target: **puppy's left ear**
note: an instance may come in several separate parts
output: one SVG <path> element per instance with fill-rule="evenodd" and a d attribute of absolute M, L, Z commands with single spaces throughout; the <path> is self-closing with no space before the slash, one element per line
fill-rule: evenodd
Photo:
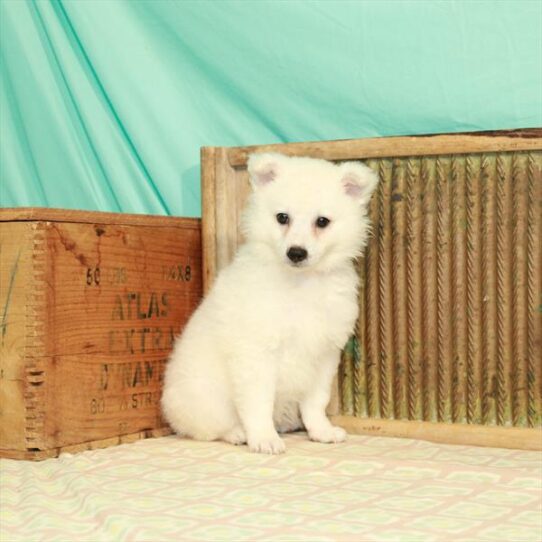
<path fill-rule="evenodd" d="M 277 153 L 255 153 L 248 156 L 247 167 L 251 184 L 254 189 L 257 189 L 266 185 L 272 182 L 276 179 L 280 166 L 280 162 L 283 157 Z"/>
<path fill-rule="evenodd" d="M 378 184 L 378 176 L 376 172 L 361 162 L 345 162 L 340 165 L 341 173 L 341 182 L 346 193 L 358 201 L 362 205 L 368 205 L 372 194 Z"/>

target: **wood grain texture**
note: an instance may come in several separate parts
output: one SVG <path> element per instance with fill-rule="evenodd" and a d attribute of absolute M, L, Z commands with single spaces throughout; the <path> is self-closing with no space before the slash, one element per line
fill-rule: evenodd
<path fill-rule="evenodd" d="M 15 450 L 39 457 L 45 451 L 110 439 L 164 427 L 159 404 L 164 369 L 173 341 L 199 302 L 202 294 L 201 237 L 198 220 L 172 220 L 169 227 L 161 220 L 158 228 L 143 220 L 136 224 L 104 223 L 102 214 L 92 222 L 75 223 L 76 214 L 71 212 L 67 223 L 59 220 L 0 222 L 2 238 L 10 238 L 15 230 L 23 228 L 26 233 L 17 239 L 29 262 L 18 286 L 26 293 L 16 298 L 15 312 L 8 306 L 8 340 L 12 340 L 10 318 L 19 311 L 22 316 L 22 324 L 15 328 L 13 341 L 21 346 L 2 355 L 2 378 L 0 382 L 2 393 L 10 393 L 14 379 L 3 377 L 12 373 L 22 393 L 14 409 L 25 418 L 23 424 L 5 408 L 0 411 L 1 425 L 10 437 L 3 440 L 0 454 L 13 454 Z M 14 267 L 14 251 L 2 253 L 2 272 Z M 2 296 L 3 308 L 9 303 Z"/>
<path fill-rule="evenodd" d="M 203 290 L 207 291 L 213 278 L 216 274 L 217 266 L 217 254 L 216 256 L 217 245 L 214 241 L 216 229 L 216 212 L 217 206 L 215 205 L 216 197 L 216 149 L 213 147 L 203 147 L 201 150 L 201 181 L 202 203 L 202 234 L 203 274 Z"/>
<path fill-rule="evenodd" d="M 171 435 L 172 431 L 168 426 L 155 429 L 150 429 L 134 433 L 121 435 L 114 437 L 92 441 L 82 442 L 77 444 L 42 450 L 1 449 L 1 457 L 12 459 L 37 461 L 57 457 L 62 453 L 68 453 L 73 454 L 85 451 L 105 448 L 121 444 L 126 444 L 147 438 L 156 438 Z"/>
<path fill-rule="evenodd" d="M 307 156 L 333 160 L 342 160 L 418 156 L 430 156 L 450 154 L 517 151 L 528 150 L 541 150 L 542 128 L 509 131 L 468 133 L 460 134 L 443 134 L 419 136 L 406 136 L 329 141 L 290 143 L 227 148 L 229 164 L 234 167 L 245 167 L 248 155 L 254 152 L 278 152 L 293 156 Z"/>
<path fill-rule="evenodd" d="M 542 428 L 533 429 L 510 427 L 491 427 L 480 425 L 475 425 L 444 423 L 434 423 L 425 421 L 403 420 L 390 420 L 375 418 L 358 418 L 350 416 L 333 416 L 330 421 L 344 428 L 348 433 L 377 436 L 384 436 L 416 439 L 447 444 L 455 444 L 472 446 L 493 447 L 539 451 L 542 450 Z"/>
<path fill-rule="evenodd" d="M 33 285 L 32 246 L 31 240 L 33 236 L 32 223 L 10 223 L 0 229 L 0 375 L 0 438 L 0 448 L 24 448 L 25 444 L 26 411 L 25 406 L 25 365 L 24 360 L 27 343 L 25 339 L 29 309 L 27 302 L 27 297 Z"/>
<path fill-rule="evenodd" d="M 187 228 L 200 229 L 199 219 L 191 218 L 136 214 L 89 211 L 67 209 L 36 207 L 21 207 L 17 208 L 0 208 L 0 222 L 29 221 L 33 222 L 37 221 L 58 222 L 66 223 L 71 222 L 77 223 L 122 225 L 162 227 L 170 227 L 174 225 Z"/>
<path fill-rule="evenodd" d="M 360 315 L 353 340 L 345 352 L 338 385 L 344 413 L 358 418 L 387 419 L 398 431 L 395 421 L 430 423 L 427 427 L 453 427 L 453 442 L 460 442 L 463 428 L 468 442 L 474 441 L 469 426 L 497 432 L 512 427 L 530 429 L 542 425 L 541 266 L 542 129 L 507 133 L 475 134 L 291 144 L 225 149 L 225 154 L 236 175 L 216 181 L 240 183 L 249 152 L 266 150 L 338 160 L 361 159 L 378 172 L 381 182 L 368 210 L 374 229 L 357 270 L 363 283 L 359 293 Z M 237 208 L 246 196 L 234 195 Z M 500 442 L 498 436 L 487 441 Z M 521 438 L 514 446 L 522 447 Z"/>
<path fill-rule="evenodd" d="M 216 259 L 218 270 L 227 265 L 233 258 L 239 239 L 239 217 L 236 203 L 237 199 L 236 190 L 237 185 L 235 171 L 228 162 L 225 148 L 216 148 L 215 159 L 216 177 L 221 180 L 215 184 L 216 225 L 214 234 L 217 238 L 216 247 Z"/>

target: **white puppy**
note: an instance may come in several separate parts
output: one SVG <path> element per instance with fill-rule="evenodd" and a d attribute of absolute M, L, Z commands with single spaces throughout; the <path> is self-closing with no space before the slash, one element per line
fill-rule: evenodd
<path fill-rule="evenodd" d="M 286 448 L 278 433 L 305 427 L 312 441 L 339 442 L 345 439 L 345 430 L 331 425 L 325 414 L 342 349 L 353 329 L 358 312 L 357 293 L 358 280 L 353 263 L 365 244 L 368 232 L 367 204 L 377 184 L 377 175 L 363 163 L 349 162 L 338 165 L 319 159 L 288 157 L 278 154 L 254 154 L 249 157 L 248 169 L 253 190 L 243 216 L 242 226 L 246 241 L 240 248 L 233 262 L 221 271 L 212 288 L 177 340 L 166 370 L 162 406 L 166 418 L 177 433 L 201 440 L 223 440 L 236 444 L 248 443 L 250 451 L 281 454 Z"/>

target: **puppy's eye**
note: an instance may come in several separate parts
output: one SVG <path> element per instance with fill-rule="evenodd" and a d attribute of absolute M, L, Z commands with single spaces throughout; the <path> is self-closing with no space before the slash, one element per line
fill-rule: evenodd
<path fill-rule="evenodd" d="M 289 223 L 289 218 L 288 214 L 284 213 L 278 213 L 276 216 L 277 222 L 282 225 L 285 225 Z"/>
<path fill-rule="evenodd" d="M 324 228 L 328 226 L 330 222 L 330 221 L 328 218 L 321 216 L 317 218 L 316 222 L 316 226 L 319 228 Z"/>

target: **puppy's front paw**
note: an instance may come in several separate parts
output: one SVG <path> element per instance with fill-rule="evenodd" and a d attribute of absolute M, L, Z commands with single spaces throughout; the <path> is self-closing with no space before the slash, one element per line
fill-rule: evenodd
<path fill-rule="evenodd" d="M 275 454 L 285 453 L 285 444 L 282 438 L 281 438 L 277 434 L 251 439 L 250 437 L 248 443 L 250 451 L 258 453 Z"/>
<path fill-rule="evenodd" d="M 309 438 L 314 441 L 325 443 L 336 443 L 343 442 L 346 438 L 346 431 L 339 427 L 328 425 L 330 426 L 319 427 L 309 430 Z"/>
<path fill-rule="evenodd" d="M 223 441 L 236 445 L 246 444 L 247 440 L 246 434 L 244 430 L 241 426 L 236 426 L 228 432 L 223 436 Z"/>

